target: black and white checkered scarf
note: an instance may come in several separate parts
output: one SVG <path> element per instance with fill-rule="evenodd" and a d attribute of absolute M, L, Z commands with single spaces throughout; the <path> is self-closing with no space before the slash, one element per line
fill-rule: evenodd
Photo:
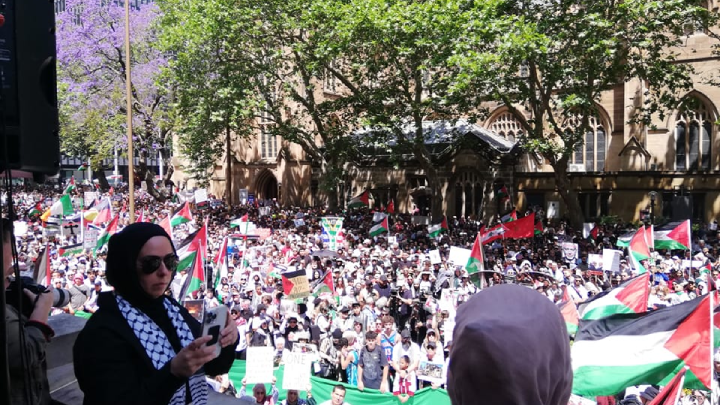
<path fill-rule="evenodd" d="M 150 317 L 133 306 L 118 294 L 116 297 L 118 308 L 140 342 L 156 369 L 160 369 L 172 359 L 176 354 L 164 332 Z M 194 339 L 192 333 L 183 318 L 178 307 L 166 298 L 163 302 L 168 315 L 176 331 L 182 347 L 188 346 Z M 198 372 L 189 379 L 188 383 L 191 400 L 193 405 L 203 405 L 207 404 L 208 389 L 204 373 Z M 186 385 L 182 385 L 174 394 L 168 405 L 186 405 Z"/>

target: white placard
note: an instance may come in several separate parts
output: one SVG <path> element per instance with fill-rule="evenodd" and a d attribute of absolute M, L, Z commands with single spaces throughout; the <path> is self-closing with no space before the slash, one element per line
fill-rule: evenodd
<path fill-rule="evenodd" d="M 396 243 L 397 239 L 396 240 L 396 236 L 388 236 L 388 244 L 392 245 L 392 244 Z"/>
<path fill-rule="evenodd" d="M 307 353 L 290 352 L 285 354 L 283 358 L 284 365 L 284 370 L 282 388 L 285 390 L 292 390 L 305 391 L 310 384 L 311 359 L 311 355 Z"/>
<path fill-rule="evenodd" d="M 445 363 L 437 363 L 422 361 L 419 366 L 417 373 L 417 379 L 422 380 L 437 384 L 443 384 L 445 375 L 444 371 Z"/>
<path fill-rule="evenodd" d="M 568 405 L 594 405 L 598 404 L 596 402 L 589 399 L 578 396 L 572 393 L 569 399 Z"/>
<path fill-rule="evenodd" d="M 444 342 L 449 342 L 453 340 L 453 334 L 455 326 L 455 322 L 454 321 L 446 320 L 443 324 L 443 334 Z"/>
<path fill-rule="evenodd" d="M 196 204 L 199 204 L 208 200 L 207 190 L 205 189 L 197 189 L 199 190 L 195 190 L 194 195 Z"/>
<path fill-rule="evenodd" d="M 578 257 L 579 248 L 577 244 L 570 242 L 563 242 L 561 245 L 563 256 L 564 259 L 571 262 L 575 261 Z"/>
<path fill-rule="evenodd" d="M 271 347 L 247 347 L 246 375 L 245 376 L 247 384 L 264 383 L 271 383 L 273 376 L 273 364 L 275 353 L 274 349 Z"/>
<path fill-rule="evenodd" d="M 16 237 L 21 237 L 25 236 L 28 231 L 28 225 L 26 222 L 22 221 L 14 221 L 13 226 L 13 232 Z"/>
<path fill-rule="evenodd" d="M 681 263 L 681 268 L 683 269 L 692 268 L 696 268 L 698 269 L 703 266 L 704 262 L 699 260 L 682 260 Z"/>
<path fill-rule="evenodd" d="M 448 261 L 452 263 L 453 265 L 458 266 L 465 266 L 470 258 L 471 250 L 453 246 L 450 248 L 449 257 Z"/>
<path fill-rule="evenodd" d="M 85 192 L 84 193 L 84 207 L 88 207 L 92 202 L 96 200 L 98 196 L 98 192 L 93 192 L 87 191 Z"/>
<path fill-rule="evenodd" d="M 95 249 L 99 235 L 99 231 L 96 229 L 89 228 L 84 231 L 83 237 L 83 249 Z"/>
<path fill-rule="evenodd" d="M 248 197 L 248 190 L 246 189 L 240 189 L 239 192 L 239 196 L 240 204 L 244 205 L 247 203 Z"/>
<path fill-rule="evenodd" d="M 428 253 L 431 263 L 432 264 L 439 264 L 442 262 L 441 259 L 439 250 L 432 250 Z"/>
<path fill-rule="evenodd" d="M 588 270 L 601 271 L 603 270 L 603 256 L 600 254 L 588 254 Z"/>
<path fill-rule="evenodd" d="M 603 265 L 603 270 L 615 272 L 616 273 L 620 271 L 620 262 L 622 255 L 622 251 L 610 249 L 603 249 L 603 257 L 602 261 Z"/>
<path fill-rule="evenodd" d="M 548 219 L 556 219 L 560 217 L 559 206 L 559 201 L 549 201 L 547 202 L 546 217 Z"/>

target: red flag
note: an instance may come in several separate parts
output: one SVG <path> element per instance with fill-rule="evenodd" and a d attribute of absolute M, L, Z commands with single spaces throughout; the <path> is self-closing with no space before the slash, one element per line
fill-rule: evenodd
<path fill-rule="evenodd" d="M 591 231 L 590 230 L 590 235 L 592 238 L 593 239 L 597 239 L 599 231 L 599 228 L 597 224 L 595 224 L 595 225 Z"/>
<path fill-rule="evenodd" d="M 248 222 L 249 218 L 248 213 L 247 213 L 241 217 L 240 222 Z"/>
<path fill-rule="evenodd" d="M 647 404 L 651 405 L 674 405 L 678 402 L 684 383 L 687 367 L 685 367 L 676 374 L 673 378 L 658 394 L 652 401 Z"/>
<path fill-rule="evenodd" d="M 532 214 L 514 221 L 508 222 L 503 224 L 506 229 L 507 229 L 504 234 L 504 238 L 512 238 L 516 239 L 523 238 L 529 238 L 533 236 L 535 227 L 535 213 Z"/>
<path fill-rule="evenodd" d="M 390 214 L 394 214 L 395 212 L 394 201 L 391 199 L 388 204 L 387 209 L 387 213 Z"/>

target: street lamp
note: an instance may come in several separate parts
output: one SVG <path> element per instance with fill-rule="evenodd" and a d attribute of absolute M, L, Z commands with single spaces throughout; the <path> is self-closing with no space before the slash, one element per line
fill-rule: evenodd
<path fill-rule="evenodd" d="M 650 193 L 649 191 L 650 203 L 650 220 L 651 224 L 654 224 L 654 209 L 657 196 L 657 192 L 655 191 L 651 191 Z"/>

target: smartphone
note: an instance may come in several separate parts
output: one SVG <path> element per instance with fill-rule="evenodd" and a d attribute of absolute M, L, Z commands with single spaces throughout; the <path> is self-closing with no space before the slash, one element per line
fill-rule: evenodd
<path fill-rule="evenodd" d="M 207 346 L 215 346 L 215 353 L 216 357 L 220 355 L 221 350 L 220 341 L 220 334 L 226 325 L 228 314 L 228 308 L 223 305 L 218 307 L 207 310 L 204 315 L 203 320 L 203 331 L 202 336 L 211 336 L 211 340 L 206 343 Z"/>

